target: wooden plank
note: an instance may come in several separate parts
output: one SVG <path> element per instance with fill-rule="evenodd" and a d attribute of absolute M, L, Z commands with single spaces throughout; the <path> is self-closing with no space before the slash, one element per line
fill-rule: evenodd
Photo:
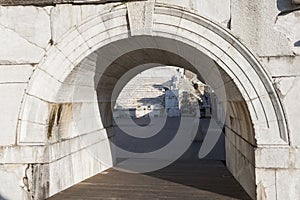
<path fill-rule="evenodd" d="M 194 161 L 192 162 L 177 162 L 165 168 L 155 172 L 143 174 L 138 174 L 126 173 L 112 169 L 106 170 L 107 174 L 100 174 L 95 176 L 49 198 L 51 200 L 63 200 L 70 199 L 74 200 L 78 199 L 186 199 L 217 199 L 224 200 L 237 199 L 250 200 L 250 198 L 235 179 L 231 175 L 221 161 Z"/>

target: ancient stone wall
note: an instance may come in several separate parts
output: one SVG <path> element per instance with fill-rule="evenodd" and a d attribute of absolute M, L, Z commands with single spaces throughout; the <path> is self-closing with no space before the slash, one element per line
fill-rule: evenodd
<path fill-rule="evenodd" d="M 96 89 L 108 88 L 128 69 L 114 67 L 116 72 L 102 79 L 102 88 L 94 85 L 96 79 L 103 72 L 95 70 L 97 65 L 105 66 L 115 60 L 109 60 L 112 52 L 117 52 L 113 45 L 102 53 L 93 53 L 97 49 L 115 41 L 133 36 L 153 35 L 142 42 L 134 41 L 134 45 L 118 44 L 128 51 L 136 45 L 142 48 L 153 47 L 152 39 L 161 47 L 189 58 L 191 62 L 201 58 L 203 63 L 203 68 L 218 64 L 228 76 L 223 76 L 229 97 L 224 104 L 229 108 L 226 120 L 227 138 L 227 161 L 229 169 L 253 198 L 262 199 L 300 199 L 300 160 L 299 110 L 300 66 L 300 13 L 297 0 L 256 0 L 252 1 L 228 0 L 188 0 L 160 0 L 127 3 L 123 2 L 93 1 L 16 1 L 0 0 L 0 15 L 0 108 L 2 112 L 0 119 L 1 138 L 0 143 L 0 195 L 4 198 L 20 199 L 28 198 L 42 199 L 112 166 L 113 162 L 108 141 L 110 136 L 105 128 L 109 128 L 109 116 L 107 96 L 103 96 L 98 106 Z M 98 162 L 88 153 L 91 148 L 101 155 L 102 163 Z M 206 57 L 183 44 L 188 44 L 206 53 L 214 61 L 209 61 Z M 189 65 L 176 57 L 171 64 Z M 139 21 L 134 20 L 141 11 L 146 18 Z M 197 53 L 197 58 L 185 53 L 191 51 Z M 155 51 L 147 53 L 157 60 Z M 212 80 L 220 78 L 207 73 Z M 93 124 L 87 129 L 85 123 Z M 155 36 L 166 39 L 153 39 Z M 125 64 L 126 58 L 121 58 Z M 245 99 L 247 91 L 249 98 Z M 86 57 L 84 62 L 78 65 Z M 254 111 L 257 107 L 256 116 Z"/>

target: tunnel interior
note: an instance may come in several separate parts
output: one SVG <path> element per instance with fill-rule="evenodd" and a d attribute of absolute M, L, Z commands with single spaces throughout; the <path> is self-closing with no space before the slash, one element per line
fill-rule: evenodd
<path fill-rule="evenodd" d="M 183 68 L 196 74 L 198 79 L 205 83 L 210 85 L 216 94 L 220 104 L 224 109 L 224 115 L 220 117 L 219 122 L 211 127 L 214 130 L 216 124 L 222 131 L 225 135 L 226 163 L 227 168 L 250 196 L 254 198 L 256 194 L 255 175 L 255 168 L 254 149 L 256 146 L 253 127 L 247 105 L 239 90 L 230 76 L 212 59 L 200 51 L 189 45 L 178 41 L 162 37 L 142 36 L 136 36 L 110 43 L 92 53 L 76 66 L 67 77 L 60 88 L 56 100 L 58 102 L 72 102 L 72 116 L 68 116 L 67 113 L 63 113 L 60 120 L 61 125 L 51 138 L 52 142 L 63 140 L 97 131 L 104 137 L 114 141 L 113 111 L 112 111 L 119 94 L 127 83 L 135 76 L 142 71 L 159 66 L 174 66 Z M 99 157 L 96 156 L 99 161 L 108 164 L 116 164 L 116 154 L 115 145 L 106 145 L 106 155 Z M 183 128 L 184 132 L 188 131 L 194 125 L 187 122 L 187 126 Z M 155 48 L 152 46 L 158 46 L 161 48 Z M 155 43 L 160 45 L 152 45 Z M 183 136 L 181 139 L 185 140 Z"/>

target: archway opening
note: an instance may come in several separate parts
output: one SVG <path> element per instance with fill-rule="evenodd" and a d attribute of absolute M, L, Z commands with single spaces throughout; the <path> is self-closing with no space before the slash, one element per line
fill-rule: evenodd
<path fill-rule="evenodd" d="M 173 138 L 166 144 L 148 152 L 135 152 L 129 149 L 124 149 L 114 142 L 115 138 L 115 132 L 113 120 L 113 110 L 116 104 L 117 98 L 127 83 L 135 76 L 144 70 L 159 66 L 172 66 L 181 67 L 194 73 L 198 80 L 209 85 L 214 92 L 220 109 L 213 120 L 209 120 L 207 127 L 210 136 L 200 150 L 197 156 L 202 158 L 208 155 L 216 144 L 221 134 L 225 134 L 226 158 L 226 164 L 229 170 L 253 199 L 256 195 L 254 150 L 256 143 L 250 115 L 247 104 L 232 78 L 212 59 L 190 45 L 174 40 L 162 37 L 138 36 L 112 42 L 89 55 L 79 64 L 73 70 L 65 80 L 57 96 L 57 101 L 78 103 L 80 107 L 73 109 L 73 119 L 76 135 L 80 136 L 100 129 L 99 134 L 105 134 L 109 139 L 109 146 L 106 142 L 106 156 L 93 149 L 89 152 L 98 160 L 106 166 L 113 165 L 119 169 L 138 172 L 150 172 L 167 166 L 182 156 L 195 140 L 185 136 L 189 134 L 194 138 L 197 134 L 200 117 L 196 115 L 191 117 L 181 117 L 179 122 L 170 122 L 178 130 Z M 159 125 L 155 125 L 153 131 L 168 122 L 159 119 Z M 64 133 L 68 139 L 74 133 L 74 128 L 68 133 Z M 140 159 L 151 159 L 151 165 L 144 161 Z M 153 48 L 154 43 L 159 43 L 160 47 Z M 200 116 L 200 108 L 197 108 Z M 84 139 L 80 140 L 84 143 Z"/>
<path fill-rule="evenodd" d="M 110 141 L 114 138 L 112 122 L 112 106 L 121 89 L 133 76 L 142 70 L 137 66 L 143 66 L 143 70 L 157 65 L 165 65 L 182 67 L 197 74 L 198 78 L 211 86 L 226 109 L 225 122 L 226 162 L 229 170 L 253 199 L 257 196 L 265 194 L 264 170 L 267 165 L 263 159 L 269 157 L 274 148 L 288 145 L 288 136 L 284 113 L 278 97 L 267 73 L 249 49 L 245 46 L 227 29 L 191 11 L 169 5 L 150 2 L 141 2 L 140 7 L 145 16 L 141 18 L 133 5 L 123 4 L 106 11 L 96 14 L 70 30 L 49 48 L 44 58 L 36 68 L 31 78 L 23 100 L 18 123 L 17 144 L 21 146 L 30 146 L 38 155 L 28 161 L 32 170 L 38 172 L 32 176 L 31 187 L 35 197 L 43 199 L 113 166 L 114 162 L 114 151 Z M 189 143 L 182 137 L 178 145 Z M 131 76 L 126 79 L 122 75 L 130 71 Z M 175 155 L 167 151 L 163 151 L 162 155 Z M 191 125 L 183 128 L 191 129 Z"/>

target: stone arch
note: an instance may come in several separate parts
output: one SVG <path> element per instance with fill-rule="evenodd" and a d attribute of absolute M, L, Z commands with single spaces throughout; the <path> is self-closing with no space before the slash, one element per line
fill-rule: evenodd
<path fill-rule="evenodd" d="M 77 109 L 73 104 L 81 106 L 79 101 L 71 101 L 70 91 L 75 91 L 67 81 L 72 82 L 72 74 L 87 56 L 91 60 L 96 59 L 95 52 L 104 47 L 120 42 L 130 40 L 132 45 L 127 49 L 115 48 L 116 52 L 112 59 L 102 59 L 102 65 L 107 67 L 118 58 L 132 51 L 143 49 L 161 49 L 179 55 L 184 55 L 185 59 L 196 62 L 198 58 L 205 59 L 208 63 L 218 65 L 224 76 L 229 79 L 228 85 L 233 84 L 244 100 L 244 104 L 235 104 L 231 106 L 231 112 L 236 114 L 249 112 L 249 116 L 244 120 L 252 123 L 256 141 L 255 145 L 264 147 L 270 145 L 288 145 L 288 134 L 283 110 L 269 76 L 250 50 L 246 47 L 229 31 L 221 26 L 190 11 L 175 7 L 145 2 L 145 11 L 146 15 L 144 21 L 137 23 L 129 19 L 136 17 L 132 7 L 123 4 L 110 11 L 93 16 L 70 30 L 48 50 L 43 60 L 37 67 L 29 83 L 23 102 L 19 119 L 18 144 L 23 145 L 44 145 L 52 142 L 48 140 L 59 136 L 53 136 L 53 124 L 58 123 L 62 114 L 66 116 L 72 114 Z M 193 54 L 182 52 L 181 47 L 182 43 L 190 50 L 200 56 L 195 58 Z M 143 43 L 139 43 L 138 38 L 143 38 Z M 102 53 L 103 58 L 111 56 Z M 60 127 L 62 133 L 67 127 Z M 253 188 L 248 190 L 254 196 Z M 147 9 L 151 9 L 148 14 Z M 72 119 L 64 119 L 67 121 Z"/>
<path fill-rule="evenodd" d="M 193 46 L 213 59 L 232 79 L 239 89 L 248 106 L 257 136 L 258 144 L 287 144 L 288 140 L 287 129 L 284 114 L 281 107 L 280 102 L 270 79 L 264 69 L 251 52 L 237 39 L 226 29 L 207 19 L 188 11 L 178 8 L 159 5 L 155 5 L 153 16 L 153 26 L 142 34 L 154 36 L 160 36 L 177 40 Z M 55 102 L 56 95 L 59 89 L 61 84 L 74 67 L 85 57 L 101 47 L 114 41 L 130 37 L 130 25 L 127 18 L 127 7 L 124 5 L 114 9 L 112 12 L 102 13 L 97 16 L 93 16 L 81 24 L 75 27 L 68 32 L 48 50 L 43 60 L 38 66 L 31 79 L 26 92 L 27 96 L 34 97 L 41 99 L 47 102 Z M 23 109 L 30 112 L 21 112 L 20 117 L 19 142 L 22 143 L 23 139 L 27 137 L 26 128 L 21 121 L 30 121 L 26 115 L 34 115 L 28 107 L 32 102 L 25 97 L 23 104 Z M 47 91 L 42 88 L 48 88 Z"/>

